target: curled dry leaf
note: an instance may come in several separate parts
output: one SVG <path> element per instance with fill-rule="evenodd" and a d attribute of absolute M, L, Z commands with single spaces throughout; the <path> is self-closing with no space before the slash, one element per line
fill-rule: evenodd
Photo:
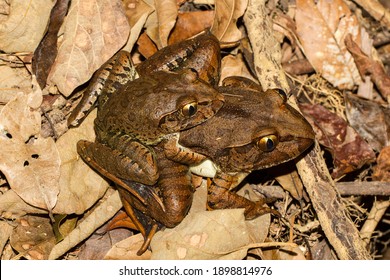
<path fill-rule="evenodd" d="M 44 35 L 51 9 L 54 5 L 54 1 L 50 0 L 33 1 L 17 0 L 11 1 L 3 1 L 5 5 L 9 5 L 7 14 L 0 19 L 0 50 L 7 52 L 33 52 Z"/>
<path fill-rule="evenodd" d="M 51 250 L 55 244 L 55 239 L 50 222 L 49 218 L 34 216 L 27 216 L 22 218 L 21 218 L 16 221 L 17 225 L 13 231 L 10 240 L 11 246 L 22 256 L 26 257 L 27 259 L 42 260 L 47 259 L 49 254 Z"/>
<path fill-rule="evenodd" d="M 117 0 L 105 0 L 83 1 L 77 0 L 71 2 L 70 10 L 64 23 L 64 33 L 62 43 L 59 48 L 58 55 L 49 74 L 48 81 L 56 85 L 65 96 L 69 96 L 76 87 L 86 82 L 98 68 L 118 51 L 126 42 L 130 31 L 128 22 L 123 10 L 121 1 Z"/>
<path fill-rule="evenodd" d="M 42 101 L 41 91 L 37 90 L 28 94 L 20 93 L 1 110 L 0 117 L 0 169 L 6 177 L 11 188 L 25 201 L 33 206 L 51 211 L 57 201 L 57 197 L 59 190 L 58 179 L 59 181 L 59 172 L 60 158 L 53 139 L 49 138 L 45 139 L 39 136 L 41 121 L 40 112 L 37 110 Z"/>
<path fill-rule="evenodd" d="M 176 0 L 161 0 L 157 1 L 149 0 L 145 0 L 151 5 L 155 6 L 155 11 L 149 17 L 145 25 L 148 36 L 152 39 L 159 49 L 168 45 L 168 38 L 175 24 L 178 13 L 178 8 Z"/>
<path fill-rule="evenodd" d="M 223 44 L 235 43 L 241 39 L 242 37 L 241 31 L 237 28 L 237 24 L 238 18 L 242 17 L 246 9 L 248 4 L 248 0 L 215 0 L 215 12 L 214 21 L 210 31 L 219 39 L 219 41 Z"/>
<path fill-rule="evenodd" d="M 0 255 L 3 255 L 3 250 L 8 241 L 9 238 L 12 233 L 14 227 L 9 223 L 6 221 L 1 220 L 0 223 L 0 232 L 2 233 L 0 236 Z"/>
<path fill-rule="evenodd" d="M 332 173 L 332 178 L 339 178 L 345 174 L 361 168 L 365 164 L 375 160 L 375 154 L 368 144 L 363 139 L 353 128 L 348 125 L 346 121 L 335 114 L 329 111 L 322 106 L 317 104 L 313 105 L 307 104 L 300 104 L 299 106 L 302 112 L 311 124 L 316 133 L 318 139 L 320 143 L 329 149 L 332 154 L 335 168 Z"/>
<path fill-rule="evenodd" d="M 249 227 L 246 223 L 244 215 L 244 209 L 226 209 L 224 210 L 219 210 L 199 212 L 190 214 L 177 226 L 171 229 L 166 229 L 157 233 L 152 240 L 151 244 L 152 252 L 152 259 L 241 259 L 247 254 L 247 250 L 252 243 Z M 270 219 L 266 215 L 258 218 L 259 220 Z M 262 225 L 257 225 L 257 229 L 262 228 Z"/>
<path fill-rule="evenodd" d="M 2 218 L 9 219 L 16 219 L 21 217 L 27 214 L 45 214 L 48 212 L 40 208 L 34 207 L 27 203 L 14 191 L 11 189 L 0 195 L 0 214 Z"/>
<path fill-rule="evenodd" d="M 344 40 L 347 34 L 351 33 L 355 39 L 360 40 L 360 26 L 355 15 L 353 15 L 344 1 L 340 0 L 331 1 L 319 0 L 316 5 L 313 0 L 296 0 L 297 10 L 295 15 L 298 36 L 306 56 L 317 72 L 335 86 L 341 89 L 350 89 L 361 81 L 359 74 L 351 56 L 345 47 Z"/>
<path fill-rule="evenodd" d="M 131 29 L 130 34 L 128 41 L 126 45 L 123 49 L 130 53 L 135 43 L 139 37 L 141 32 L 148 17 L 154 10 L 153 6 L 149 5 L 146 1 L 124 0 L 123 3 L 126 15 L 128 19 L 129 23 Z"/>
<path fill-rule="evenodd" d="M 96 109 L 85 119 L 79 127 L 70 129 L 56 142 L 61 160 L 61 175 L 59 181 L 60 191 L 57 204 L 54 209 L 54 213 L 67 214 L 82 214 L 104 195 L 108 187 L 108 183 L 87 165 L 82 160 L 78 155 L 76 145 L 78 140 L 82 139 L 92 141 L 94 141 L 95 136 L 93 126 L 93 122 L 96 117 Z"/>
<path fill-rule="evenodd" d="M 345 43 L 348 49 L 351 53 L 358 67 L 359 71 L 362 76 L 369 75 L 377 87 L 382 96 L 389 102 L 390 100 L 390 78 L 385 71 L 383 66 L 380 61 L 377 61 L 369 57 L 360 49 L 358 44 L 354 41 L 352 35 L 350 35 L 345 38 Z"/>
<path fill-rule="evenodd" d="M 376 102 L 363 99 L 351 94 L 345 94 L 346 114 L 349 123 L 369 144 L 374 150 L 379 151 L 386 146 L 389 145 L 390 135 L 390 109 L 380 105 Z"/>
<path fill-rule="evenodd" d="M 34 74 L 37 78 L 37 80 L 42 90 L 46 84 L 46 81 L 51 67 L 54 61 L 57 54 L 57 46 L 58 32 L 63 22 L 65 16 L 68 10 L 68 5 L 70 0 L 58 0 L 55 4 L 51 11 L 48 29 L 44 37 L 39 44 L 34 53 L 34 58 L 32 64 L 32 69 Z"/>

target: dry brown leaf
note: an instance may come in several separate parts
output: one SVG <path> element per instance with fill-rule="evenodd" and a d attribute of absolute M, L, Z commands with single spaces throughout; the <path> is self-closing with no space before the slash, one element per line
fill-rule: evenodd
<path fill-rule="evenodd" d="M 9 241 L 14 249 L 19 252 L 19 255 L 27 258 L 28 259 L 40 260 L 44 260 L 48 258 L 49 253 L 55 244 L 55 239 L 50 222 L 49 218 L 34 216 L 26 216 L 16 221 L 17 225 L 14 230 Z"/>
<path fill-rule="evenodd" d="M 64 23 L 64 33 L 62 43 L 59 48 L 58 55 L 48 77 L 48 83 L 52 81 L 65 96 L 69 96 L 76 87 L 86 82 L 98 68 L 118 51 L 126 42 L 130 31 L 128 22 L 123 10 L 121 1 L 117 0 L 96 0 L 84 1 L 76 0 L 71 3 L 68 15 Z"/>
<path fill-rule="evenodd" d="M 387 182 L 390 182 L 390 146 L 386 146 L 381 150 L 379 155 L 377 159 L 377 164 L 374 169 L 373 178 L 375 180 Z"/>
<path fill-rule="evenodd" d="M 107 253 L 104 258 L 106 260 L 149 260 L 151 257 L 151 251 L 147 250 L 145 253 L 140 256 L 136 255 L 139 249 L 144 243 L 144 238 L 141 234 L 137 234 L 130 237 L 115 244 Z"/>
<path fill-rule="evenodd" d="M 375 160 L 375 154 L 371 148 L 355 130 L 347 124 L 347 122 L 336 114 L 329 111 L 319 104 L 312 105 L 308 104 L 299 104 L 300 109 L 313 128 L 320 143 L 329 149 L 333 158 L 335 168 L 332 173 L 332 178 L 339 178 L 347 173 L 360 169 L 363 165 L 371 162 Z"/>
<path fill-rule="evenodd" d="M 295 19 L 296 19 L 297 31 L 304 53 L 316 71 L 336 87 L 343 89 L 350 89 L 361 81 L 358 71 L 350 53 L 347 50 L 344 43 L 344 39 L 348 33 L 353 34 L 353 38 L 360 42 L 360 26 L 355 15 L 352 14 L 345 2 L 341 0 L 331 1 L 319 0 L 316 6 L 313 0 L 296 0 L 297 7 Z"/>
<path fill-rule="evenodd" d="M 179 12 L 178 16 L 177 21 L 170 37 L 169 38 L 169 45 L 179 42 L 194 36 L 204 30 L 211 27 L 213 21 L 214 15 L 214 10 L 207 10 L 205 11 L 180 12 Z"/>
<path fill-rule="evenodd" d="M 215 0 L 215 13 L 214 20 L 213 24 L 211 28 L 211 32 L 223 43 L 229 44 L 230 43 L 234 43 L 240 40 L 242 37 L 241 31 L 237 28 L 237 24 L 238 18 L 242 17 L 246 9 L 248 4 L 248 0 Z"/>
<path fill-rule="evenodd" d="M 157 233 L 152 240 L 151 244 L 152 252 L 152 259 L 241 259 L 247 254 L 247 250 L 250 246 L 252 242 L 250 233 L 243 214 L 244 209 L 227 209 L 223 210 L 218 210 L 193 213 L 189 214 L 177 227 L 170 229 L 166 229 Z M 264 217 L 259 217 L 259 219 L 264 219 Z"/>
<path fill-rule="evenodd" d="M 120 228 L 112 230 L 106 231 L 106 227 L 104 226 L 99 229 L 89 238 L 85 242 L 79 249 L 78 258 L 80 260 L 102 260 L 105 256 L 115 245 L 129 237 L 133 233 L 129 230 L 124 228 Z"/>
<path fill-rule="evenodd" d="M 64 19 L 67 13 L 70 0 L 58 0 L 55 4 L 51 11 L 48 28 L 46 33 L 43 38 L 34 52 L 32 64 L 32 72 L 36 77 L 39 84 L 42 89 L 45 87 L 48 75 L 52 65 L 57 55 L 57 47 L 58 33 L 62 25 Z"/>
<path fill-rule="evenodd" d="M 365 139 L 374 150 L 379 151 L 390 143 L 390 109 L 380 105 L 376 102 L 363 99 L 351 94 L 344 94 L 346 107 L 346 114 L 348 121 L 353 128 L 357 130 L 360 135 Z"/>
<path fill-rule="evenodd" d="M 9 6 L 9 13 L 0 18 L 0 50 L 7 52 L 33 52 L 44 35 L 48 21 L 51 9 L 55 2 L 51 0 L 32 1 L 18 0 L 12 0 L 5 4 Z"/>
<path fill-rule="evenodd" d="M 132 48 L 139 37 L 141 32 L 148 17 L 154 10 L 154 7 L 150 5 L 145 1 L 131 0 L 124 0 L 123 3 L 125 10 L 126 15 L 128 19 L 131 28 L 130 35 L 126 46 L 122 49 L 131 52 Z"/>
<path fill-rule="evenodd" d="M 108 183 L 99 175 L 86 164 L 82 160 L 78 155 L 76 147 L 77 141 L 81 139 L 94 141 L 95 136 L 93 126 L 93 122 L 96 117 L 96 109 L 87 117 L 79 127 L 71 129 L 64 134 L 56 143 L 61 159 L 61 175 L 59 181 L 60 187 L 60 191 L 57 204 L 54 209 L 54 213 L 67 214 L 82 214 L 104 195 L 108 187 Z"/>
<path fill-rule="evenodd" d="M 38 109 L 42 101 L 42 94 L 36 85 L 36 89 L 28 94 L 20 93 L 1 110 L 0 117 L 0 126 L 1 130 L 0 145 L 1 152 L 0 169 L 6 177 L 12 189 L 28 203 L 34 206 L 51 211 L 57 201 L 57 197 L 59 190 L 58 179 L 59 181 L 59 172 L 60 158 L 53 139 L 49 138 L 45 139 L 39 136 L 41 121 L 40 113 Z"/>
<path fill-rule="evenodd" d="M 294 248 L 290 248 L 284 249 L 286 248 L 278 249 L 280 248 L 275 249 L 265 250 L 264 252 L 264 256 L 266 260 L 306 260 L 306 259 L 302 250 L 298 247 Z"/>
<path fill-rule="evenodd" d="M 116 212 L 118 212 L 122 206 L 122 204 L 118 192 L 110 189 L 108 193 L 107 199 L 102 202 L 67 236 L 60 243 L 56 244 L 50 253 L 49 259 L 57 259 L 79 243 L 87 238 L 101 226 L 114 216 Z"/>
<path fill-rule="evenodd" d="M 148 36 L 152 39 L 159 49 L 160 49 L 168 45 L 168 38 L 173 27 L 174 27 L 178 13 L 178 8 L 176 0 L 159 0 L 155 1 L 149 0 L 145 0 L 151 5 L 155 4 L 155 11 L 149 17 L 145 25 Z"/>

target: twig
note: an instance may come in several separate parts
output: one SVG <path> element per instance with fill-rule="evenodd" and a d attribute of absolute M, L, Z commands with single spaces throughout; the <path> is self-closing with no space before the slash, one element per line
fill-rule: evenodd
<path fill-rule="evenodd" d="M 390 182 L 386 182 L 372 181 L 370 182 L 364 181 L 360 182 L 340 182 L 336 183 L 336 186 L 339 192 L 342 196 L 361 195 L 385 196 L 390 196 Z"/>
<path fill-rule="evenodd" d="M 368 245 L 372 235 L 379 222 L 385 213 L 388 207 L 390 207 L 390 200 L 379 200 L 375 201 L 369 214 L 360 232 L 364 242 Z"/>
<path fill-rule="evenodd" d="M 375 0 L 352 0 L 360 6 L 367 12 L 376 20 L 382 23 L 388 27 L 389 29 L 390 27 L 390 13 L 379 1 Z"/>

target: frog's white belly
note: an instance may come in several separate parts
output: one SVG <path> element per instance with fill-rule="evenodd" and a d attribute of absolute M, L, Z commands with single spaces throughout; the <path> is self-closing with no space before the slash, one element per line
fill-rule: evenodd
<path fill-rule="evenodd" d="M 211 160 L 207 159 L 202 162 L 196 165 L 192 165 L 190 168 L 190 171 L 195 174 L 204 177 L 208 177 L 212 178 L 215 176 L 217 169 L 217 168 L 213 162 Z"/>

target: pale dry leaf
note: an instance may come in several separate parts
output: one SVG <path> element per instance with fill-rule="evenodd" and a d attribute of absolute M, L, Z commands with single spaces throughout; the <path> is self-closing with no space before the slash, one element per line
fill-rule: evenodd
<path fill-rule="evenodd" d="M 242 259 L 247 253 L 247 246 L 251 244 L 248 228 L 245 222 L 244 209 L 227 209 L 223 210 L 205 211 L 188 215 L 177 227 L 170 229 L 166 229 L 157 233 L 152 240 L 151 244 L 152 252 L 152 259 Z"/>
<path fill-rule="evenodd" d="M 351 55 L 347 50 L 344 43 L 344 39 L 348 34 L 352 34 L 354 40 L 360 41 L 360 26 L 356 17 L 349 9 L 343 0 L 331 1 L 318 1 L 317 5 L 311 0 L 298 0 L 296 4 L 297 5 L 296 16 L 297 33 L 305 54 L 308 59 L 314 68 L 319 73 L 334 86 L 343 89 L 350 89 L 361 81 L 358 71 Z"/>
<path fill-rule="evenodd" d="M 232 76 L 239 76 L 247 78 L 257 82 L 254 78 L 250 73 L 244 61 L 242 54 L 238 53 L 240 54 L 234 55 L 228 55 L 224 57 L 223 58 L 221 64 L 221 70 L 222 68 L 220 81 L 221 83 L 224 79 L 224 78 Z"/>
<path fill-rule="evenodd" d="M 15 250 L 19 252 L 20 256 L 26 257 L 28 259 L 39 260 L 43 260 L 48 258 L 49 253 L 55 244 L 55 238 L 52 229 L 49 217 L 30 216 L 26 216 L 16 221 L 17 225 L 14 229 L 12 234 L 10 238 L 10 244 Z"/>
<path fill-rule="evenodd" d="M 86 1 L 74 0 L 71 4 L 67 17 L 64 22 L 64 30 L 63 39 L 59 49 L 57 57 L 53 65 L 48 78 L 49 82 L 55 84 L 58 88 L 65 96 L 69 96 L 76 87 L 86 82 L 98 68 L 118 51 L 127 41 L 130 30 L 129 25 L 120 0 L 94 0 Z"/>
<path fill-rule="evenodd" d="M 244 21 L 252 48 L 256 75 L 263 89 L 266 90 L 270 88 L 278 88 L 282 89 L 286 92 L 289 92 L 289 86 L 284 72 L 281 66 L 281 57 L 282 59 L 280 44 L 275 38 L 272 31 L 272 23 L 267 14 L 264 0 L 250 0 L 248 6 L 248 7 L 244 15 Z"/>
<path fill-rule="evenodd" d="M 160 0 L 155 2 L 156 4 L 156 11 L 158 19 L 159 25 L 159 37 L 161 45 L 162 46 L 158 45 L 160 48 L 168 45 L 168 39 L 169 35 L 175 24 L 178 13 L 178 8 L 176 0 Z"/>
<path fill-rule="evenodd" d="M 94 231 L 100 227 L 105 223 L 111 218 L 122 208 L 122 204 L 121 200 L 117 191 L 109 190 L 107 198 L 98 205 L 77 227 L 59 243 L 55 246 L 51 252 L 50 251 L 49 259 L 56 259 L 60 257 L 72 248 L 90 236 Z"/>
<path fill-rule="evenodd" d="M 57 201 L 57 197 L 59 190 L 58 179 L 59 181 L 59 172 L 60 158 L 53 139 L 49 138 L 45 139 L 39 136 L 41 120 L 40 112 L 37 109 L 42 101 L 42 97 L 41 92 L 36 90 L 28 94 L 20 93 L 1 110 L 0 117 L 0 144 L 1 154 L 0 169 L 6 177 L 12 189 L 24 200 L 28 203 L 34 206 L 51 211 Z"/>
<path fill-rule="evenodd" d="M 10 236 L 14 228 L 9 222 L 0 220 L 0 233 L 1 231 L 0 238 L 0 255 L 2 255 L 4 248 L 7 243 Z"/>
<path fill-rule="evenodd" d="M 0 50 L 7 52 L 33 52 L 38 45 L 44 34 L 47 26 L 50 13 L 55 2 L 51 0 L 31 1 L 19 0 L 8 1 L 9 5 L 9 14 L 0 18 Z"/>
<path fill-rule="evenodd" d="M 154 11 L 154 7 L 150 5 L 145 1 L 128 0 L 124 0 L 123 3 L 125 10 L 126 15 L 128 19 L 130 27 L 130 35 L 125 47 L 122 49 L 131 52 L 131 51 L 135 43 L 139 37 L 142 30 L 149 15 Z"/>
<path fill-rule="evenodd" d="M 31 92 L 31 76 L 28 72 L 26 68 L 23 67 L 19 68 L 13 68 L 6 65 L 0 65 L 0 103 L 6 104 L 12 99 L 14 98 L 16 93 L 22 91 L 26 93 Z"/>
<path fill-rule="evenodd" d="M 147 35 L 152 39 L 159 49 L 168 45 L 168 38 L 175 24 L 178 13 L 178 8 L 176 0 L 157 0 L 159 1 L 146 0 L 150 5 L 155 5 L 155 10 L 149 17 L 145 24 L 146 30 Z"/>
<path fill-rule="evenodd" d="M 57 204 L 54 209 L 54 213 L 67 214 L 82 214 L 104 195 L 108 187 L 108 183 L 97 173 L 93 170 L 78 156 L 77 149 L 77 143 L 80 139 L 94 141 L 95 135 L 93 127 L 93 122 L 96 117 L 96 110 L 93 110 L 79 127 L 70 129 L 56 142 L 61 160 L 61 175 L 59 180 L 60 190 Z"/>
<path fill-rule="evenodd" d="M 16 219 L 22 217 L 28 213 L 33 214 L 47 214 L 47 211 L 40 208 L 35 207 L 27 203 L 14 191 L 11 189 L 3 193 L 0 197 L 0 217 L 7 219 Z"/>
<path fill-rule="evenodd" d="M 139 233 L 114 244 L 114 246 L 109 250 L 104 258 L 106 260 L 149 260 L 151 257 L 151 251 L 148 250 L 140 256 L 137 255 L 137 252 L 144 243 L 144 237 Z"/>
<path fill-rule="evenodd" d="M 215 13 L 214 20 L 213 24 L 211 28 L 211 32 L 223 43 L 234 43 L 238 41 L 242 38 L 242 33 L 237 27 L 237 23 L 238 19 L 243 15 L 248 4 L 248 0 L 215 0 Z"/>

